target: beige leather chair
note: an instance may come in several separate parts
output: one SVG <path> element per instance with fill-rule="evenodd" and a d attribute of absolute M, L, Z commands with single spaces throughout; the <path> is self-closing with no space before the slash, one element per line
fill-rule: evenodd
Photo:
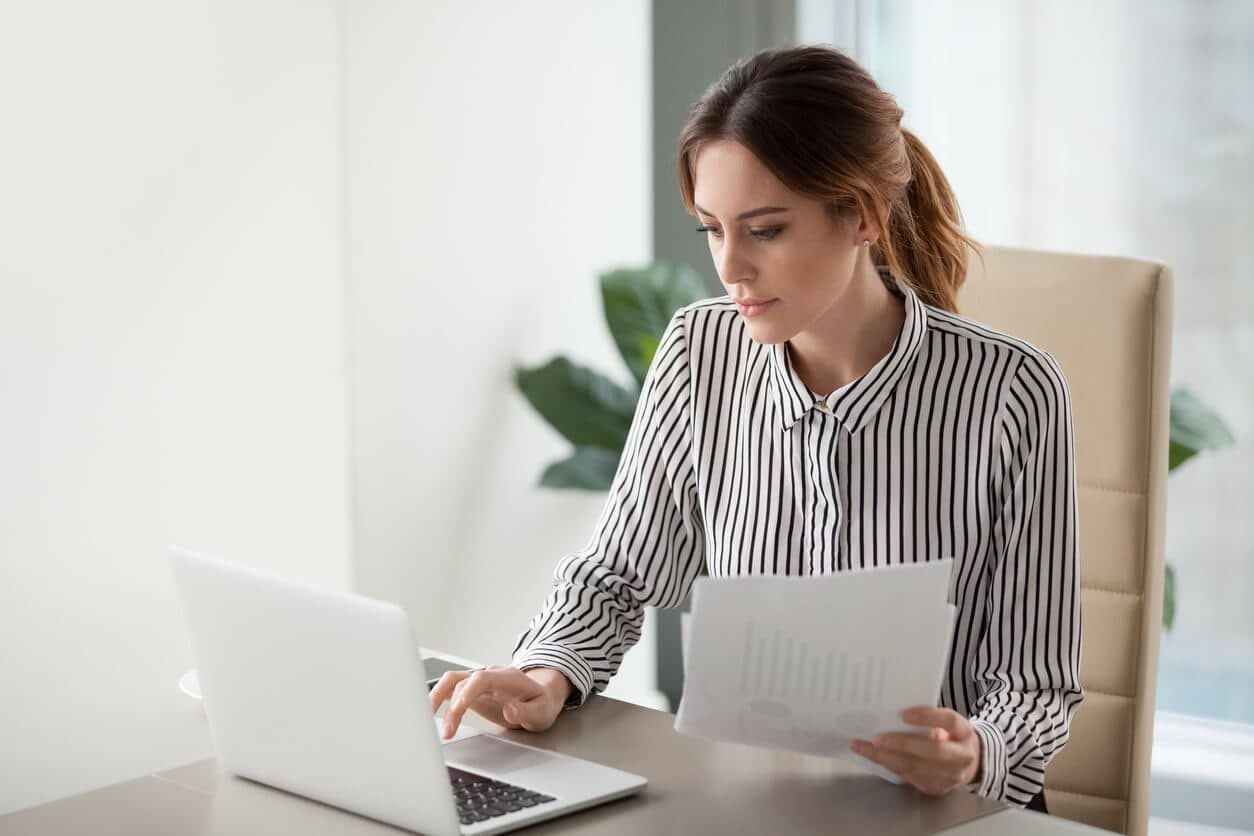
<path fill-rule="evenodd" d="M 1051 352 L 1065 373 L 1072 398 L 1077 463 L 1082 621 L 1082 682 L 1086 696 L 1073 722 L 1069 742 L 1046 769 L 1046 798 L 1052 814 L 1119 832 L 1144 835 L 1147 828 L 1151 750 L 1162 601 L 1165 492 L 1168 469 L 1169 383 L 1172 283 L 1170 271 L 1161 265 L 1136 260 L 989 247 L 972 259 L 968 278 L 959 295 L 959 312 Z"/>

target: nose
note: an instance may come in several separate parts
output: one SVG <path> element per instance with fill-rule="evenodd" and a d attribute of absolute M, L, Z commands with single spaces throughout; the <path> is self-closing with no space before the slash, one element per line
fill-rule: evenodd
<path fill-rule="evenodd" d="M 716 265 L 720 278 L 725 285 L 729 286 L 743 282 L 753 277 L 755 272 L 751 262 L 744 251 L 744 245 L 738 241 L 733 242 L 730 237 L 723 242 L 716 260 Z"/>

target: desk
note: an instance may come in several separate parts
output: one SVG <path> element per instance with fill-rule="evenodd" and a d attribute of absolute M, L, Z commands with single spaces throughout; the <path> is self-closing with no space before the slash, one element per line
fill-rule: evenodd
<path fill-rule="evenodd" d="M 955 836 L 991 836 L 995 834 L 1103 834 L 1098 830 L 1015 809 L 962 792 L 936 800 L 864 773 L 851 763 L 691 738 L 673 731 L 674 715 L 595 695 L 579 710 L 564 713 L 552 729 L 541 734 L 504 730 L 503 737 L 601 762 L 647 776 L 650 782 L 644 793 L 526 828 L 526 834 L 753 834 L 832 833 L 923 834 L 944 831 Z M 27 834 L 149 836 L 222 836 L 261 833 L 299 833 L 314 836 L 367 836 L 408 832 L 223 773 L 212 758 L 1 816 L 0 836 Z M 466 721 L 479 728 L 501 731 L 480 717 L 468 714 Z"/>

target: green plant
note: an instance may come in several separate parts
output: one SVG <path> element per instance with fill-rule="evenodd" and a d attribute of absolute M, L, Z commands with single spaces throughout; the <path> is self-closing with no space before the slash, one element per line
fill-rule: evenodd
<path fill-rule="evenodd" d="M 550 488 L 604 491 L 610 488 L 633 417 L 642 384 L 665 327 L 676 310 L 708 295 L 698 273 L 688 266 L 659 261 L 640 269 L 618 269 L 599 276 L 604 315 L 614 341 L 632 377 L 633 384 L 626 386 L 560 355 L 539 366 L 515 368 L 515 382 L 532 407 L 574 446 L 569 457 L 546 466 L 539 483 Z M 1171 392 L 1169 473 L 1205 450 L 1219 449 L 1234 443 L 1234 437 L 1222 418 L 1187 389 L 1179 386 Z M 1170 631 L 1176 615 L 1176 571 L 1170 563 L 1165 566 L 1163 624 Z"/>
<path fill-rule="evenodd" d="M 1235 439 L 1231 431 L 1219 415 L 1185 387 L 1174 387 L 1171 394 L 1170 421 L 1169 474 L 1202 451 L 1219 449 L 1233 444 Z M 1168 631 L 1173 627 L 1176 613 L 1176 571 L 1169 562 L 1165 568 L 1163 614 L 1163 625 Z"/>
<path fill-rule="evenodd" d="M 515 367 L 515 381 L 521 392 L 536 411 L 574 447 L 569 457 L 546 466 L 538 483 L 549 488 L 607 491 L 611 485 L 631 424 L 645 376 L 665 329 L 676 310 L 708 295 L 698 272 L 685 265 L 659 261 L 639 269 L 618 269 L 599 276 L 604 316 L 615 344 L 634 382 L 627 386 L 560 355 L 537 367 Z"/>

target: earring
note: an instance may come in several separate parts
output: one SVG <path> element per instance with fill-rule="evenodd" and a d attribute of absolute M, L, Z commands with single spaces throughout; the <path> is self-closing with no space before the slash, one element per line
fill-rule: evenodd
<path fill-rule="evenodd" d="M 869 247 L 870 242 L 869 239 L 864 239 L 861 244 L 865 247 Z"/>

